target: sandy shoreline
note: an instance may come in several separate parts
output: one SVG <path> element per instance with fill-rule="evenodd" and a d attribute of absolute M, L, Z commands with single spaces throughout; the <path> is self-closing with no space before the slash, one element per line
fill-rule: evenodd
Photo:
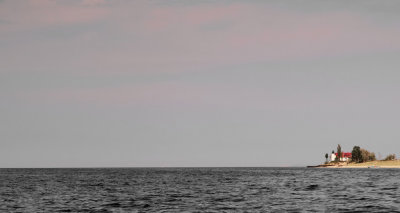
<path fill-rule="evenodd" d="M 324 164 L 316 166 L 310 166 L 308 167 L 319 168 L 400 168 L 400 160 L 393 160 L 391 161 L 374 161 L 362 163 L 348 163 L 344 162 L 337 164 L 331 163 L 333 164 Z"/>
<path fill-rule="evenodd" d="M 329 166 L 327 167 L 316 167 L 319 168 L 400 168 L 400 166 Z"/>

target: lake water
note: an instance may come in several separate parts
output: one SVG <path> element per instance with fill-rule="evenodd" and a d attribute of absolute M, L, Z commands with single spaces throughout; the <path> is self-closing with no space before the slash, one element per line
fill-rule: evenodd
<path fill-rule="evenodd" d="M 297 212 L 301 211 L 322 212 L 364 212 L 368 211 L 379 212 L 400 212 L 400 169 L 329 169 L 307 168 L 108 168 L 103 169 L 0 169 L 0 212 L 278 212 Z"/>

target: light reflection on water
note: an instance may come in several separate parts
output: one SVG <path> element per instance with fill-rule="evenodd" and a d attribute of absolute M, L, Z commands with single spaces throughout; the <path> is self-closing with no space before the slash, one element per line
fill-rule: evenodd
<path fill-rule="evenodd" d="M 352 212 L 357 211 L 392 212 L 400 210 L 400 201 L 399 184 L 400 170 L 396 169 L 318 169 L 296 168 L 112 168 L 108 169 L 0 169 L 0 212 L 183 212 L 236 212 L 313 211 L 319 212 L 328 211 Z"/>

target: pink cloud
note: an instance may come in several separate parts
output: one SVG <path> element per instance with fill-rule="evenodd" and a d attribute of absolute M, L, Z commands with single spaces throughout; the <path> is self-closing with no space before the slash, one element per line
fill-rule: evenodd
<path fill-rule="evenodd" d="M 0 18 L 8 23 L 0 26 L 0 32 L 7 32 L 46 27 L 50 26 L 86 23 L 98 20 L 105 17 L 109 11 L 104 7 L 96 7 L 96 5 L 100 5 L 102 1 L 89 0 L 91 1 L 86 0 L 73 3 L 68 3 L 68 1 L 35 0 L 34 0 L 27 1 L 6 1 L 2 2 L 3 6 L 0 9 Z"/>
<path fill-rule="evenodd" d="M 241 12 L 245 9 L 247 10 L 249 6 L 245 5 L 236 3 L 235 4 L 225 5 L 211 5 L 192 7 L 162 7 L 151 9 L 148 14 L 144 21 L 143 25 L 148 27 L 149 31 L 158 31 L 167 30 L 173 27 L 189 27 L 191 26 L 196 27 L 201 26 L 207 24 L 211 24 L 220 21 L 228 21 L 233 18 L 240 16 Z M 173 26 L 175 22 L 177 25 Z"/>
<path fill-rule="evenodd" d="M 106 4 L 106 1 L 104 0 L 82 0 L 82 5 L 89 6 L 95 6 L 102 5 Z"/>
<path fill-rule="evenodd" d="M 61 49 L 75 53 L 72 49 L 80 49 L 76 54 L 65 54 L 74 66 L 72 70 L 93 70 L 110 74 L 118 72 L 180 72 L 234 64 L 258 62 L 281 62 L 301 60 L 313 60 L 334 57 L 341 57 L 400 50 L 400 29 L 389 25 L 382 25 L 368 14 L 341 10 L 308 13 L 291 8 L 274 7 L 265 3 L 257 3 L 245 2 L 228 4 L 216 3 L 202 3 L 190 5 L 164 4 L 152 1 L 113 1 L 113 5 L 103 1 L 89 0 L 75 2 L 65 1 L 32 1 L 28 4 L 17 1 L 5 1 L 0 9 L 0 19 L 9 20 L 11 24 L 0 25 L 0 31 L 40 28 L 48 26 L 60 26 L 94 22 L 98 20 L 106 20 L 103 29 L 94 28 L 69 40 L 53 41 L 43 41 L 39 44 L 21 47 L 26 54 L 26 49 L 36 53 L 35 49 L 48 50 Z M 61 57 L 50 54 L 49 59 L 55 57 L 53 61 L 57 61 Z M 14 10 L 22 11 L 15 15 Z M 83 43 L 88 48 L 81 48 Z M 30 57 L 24 61 L 31 61 Z M 8 51 L 5 57 L 10 55 Z M 18 48 L 13 47 L 12 51 Z"/>
<path fill-rule="evenodd" d="M 249 3 L 235 3 L 233 4 L 208 4 L 177 6 L 164 6 L 148 4 L 142 7 L 139 18 L 131 19 L 127 22 L 119 21 L 120 30 L 139 38 L 140 43 L 133 43 L 124 50 L 101 56 L 111 66 L 119 67 L 122 63 L 126 67 L 138 67 L 134 70 L 155 70 L 159 71 L 171 69 L 178 70 L 177 66 L 187 71 L 193 67 L 215 66 L 236 63 L 247 63 L 265 61 L 279 61 L 310 60 L 333 57 L 346 57 L 354 55 L 391 51 L 400 49 L 400 29 L 381 25 L 366 14 L 344 11 L 330 11 L 322 13 L 306 13 L 302 11 L 270 7 L 264 5 Z"/>

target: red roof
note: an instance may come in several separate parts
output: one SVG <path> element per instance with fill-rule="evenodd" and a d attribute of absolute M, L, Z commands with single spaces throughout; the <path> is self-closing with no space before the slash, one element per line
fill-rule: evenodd
<path fill-rule="evenodd" d="M 351 158 L 352 157 L 352 153 L 348 152 L 342 152 L 341 154 L 343 155 L 340 157 L 344 157 Z M 339 156 L 337 155 L 339 154 L 335 153 L 336 156 Z"/>

